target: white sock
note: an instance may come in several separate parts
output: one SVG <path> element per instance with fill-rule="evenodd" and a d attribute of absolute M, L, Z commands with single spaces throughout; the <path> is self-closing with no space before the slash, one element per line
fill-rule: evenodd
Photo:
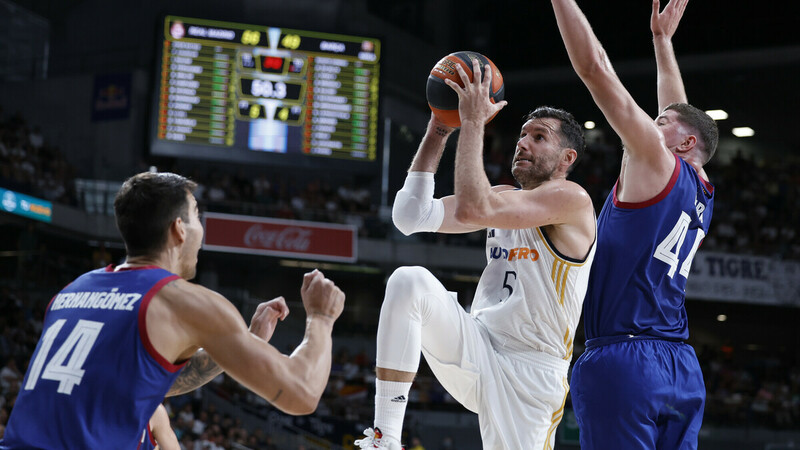
<path fill-rule="evenodd" d="M 412 383 L 410 382 L 399 382 L 387 381 L 376 379 L 375 414 L 375 427 L 379 428 L 383 435 L 394 439 L 400 444 L 404 416 L 408 400 L 409 393 Z"/>

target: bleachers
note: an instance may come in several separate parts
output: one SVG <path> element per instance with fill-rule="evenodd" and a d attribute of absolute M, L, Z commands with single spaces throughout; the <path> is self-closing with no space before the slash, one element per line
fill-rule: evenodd
<path fill-rule="evenodd" d="M 358 296 L 375 300 L 369 306 L 375 324 L 364 326 L 360 318 L 342 319 L 351 334 L 340 337 L 330 381 L 316 415 L 320 427 L 338 430 L 321 437 L 307 424 L 283 420 L 268 436 L 256 422 L 282 416 L 273 408 L 225 376 L 205 389 L 205 395 L 169 400 L 174 428 L 186 448 L 315 448 L 314 440 L 348 439 L 371 421 L 374 386 L 374 355 L 360 347 L 356 352 L 346 342 L 372 342 L 377 319 L 374 315 L 384 292 L 378 283 Z M 4 274 L 0 279 L 0 357 L 6 377 L 0 395 L 0 425 L 4 425 L 20 384 L 13 374 L 24 372 L 41 330 L 42 309 L 52 294 L 75 276 L 94 266 L 88 248 L 82 256 L 75 251 L 86 243 L 58 244 L 69 241 L 46 228 L 33 229 L 11 221 L 5 225 L 0 258 Z M 738 155 L 725 164 L 716 164 L 709 171 L 718 193 L 713 229 L 702 249 L 800 260 L 800 174 L 800 164 L 797 160 L 757 161 Z M 200 185 L 197 195 L 204 209 L 210 211 L 315 221 L 358 224 L 362 238 L 395 239 L 391 224 L 379 214 L 368 188 L 353 181 L 337 186 L 324 177 L 303 178 L 279 173 L 254 177 L 238 173 L 232 168 L 210 171 L 195 170 L 190 174 Z M 723 349 L 700 353 L 708 394 L 705 422 L 708 426 L 796 431 L 800 425 L 800 363 L 791 349 L 786 351 L 787 359 L 730 357 Z M 98 180 L 74 177 L 76 171 L 47 139 L 47 130 L 32 129 L 20 115 L 0 115 L 0 186 L 41 197 L 60 204 L 76 206 L 91 215 L 113 216 L 113 196 L 123 180 Z M 604 147 L 590 148 L 586 159 L 571 177 L 586 186 L 599 210 L 616 176 L 618 155 Z M 411 396 L 410 411 L 458 416 L 466 413 L 442 388 L 424 364 Z M 487 171 L 495 183 L 508 182 L 509 162 L 499 150 L 487 152 Z M 483 246 L 481 232 L 463 237 L 426 236 L 422 241 L 435 246 Z M 18 237 L 31 232 L 34 244 L 22 248 Z M 234 406 L 224 415 L 215 411 L 223 402 Z M 424 427 L 408 426 L 410 433 L 426 436 Z M 187 405 L 192 410 L 193 420 L 179 414 Z M 115 260 L 123 256 L 119 246 L 111 250 Z M 494 138 L 513 146 L 513 136 Z M 232 297 L 244 311 L 245 298 Z M 212 262 L 217 256 L 203 255 Z M 288 333 L 302 333 L 289 327 Z"/>

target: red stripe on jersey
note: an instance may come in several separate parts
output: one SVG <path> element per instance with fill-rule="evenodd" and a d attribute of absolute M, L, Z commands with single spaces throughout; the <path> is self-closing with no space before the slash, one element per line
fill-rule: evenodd
<path fill-rule="evenodd" d="M 156 446 L 157 444 L 155 438 L 152 433 L 152 429 L 149 421 L 146 428 L 147 432 L 147 435 L 150 441 L 151 445 Z"/>
<path fill-rule="evenodd" d="M 714 186 L 704 179 L 698 175 L 699 180 L 701 181 L 706 190 L 709 195 L 713 195 L 714 190 Z"/>
<path fill-rule="evenodd" d="M 614 186 L 612 191 L 613 193 L 613 202 L 616 207 L 628 209 L 641 209 L 655 204 L 664 199 L 671 191 L 677 181 L 680 171 L 681 165 L 677 155 L 674 155 L 676 160 L 675 163 L 675 167 L 668 183 L 662 191 L 654 197 L 648 200 L 641 202 L 626 202 L 620 201 L 617 197 L 617 189 L 618 181 Z"/>
<path fill-rule="evenodd" d="M 141 340 L 145 348 L 152 357 L 163 367 L 170 372 L 176 372 L 182 368 L 188 361 L 177 365 L 171 363 L 158 352 L 152 344 L 147 333 L 146 324 L 146 314 L 150 301 L 155 294 L 168 283 L 180 278 L 178 275 L 171 275 L 161 280 L 152 287 L 143 298 L 140 306 L 138 318 L 138 324 Z"/>

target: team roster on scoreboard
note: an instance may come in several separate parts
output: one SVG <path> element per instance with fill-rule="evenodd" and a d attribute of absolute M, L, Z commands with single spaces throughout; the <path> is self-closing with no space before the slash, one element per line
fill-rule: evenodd
<path fill-rule="evenodd" d="M 164 22 L 154 142 L 154 154 L 165 144 L 194 147 L 212 147 L 284 154 L 297 153 L 312 156 L 351 160 L 374 161 L 377 156 L 380 41 L 376 39 L 171 16 L 166 16 Z"/>

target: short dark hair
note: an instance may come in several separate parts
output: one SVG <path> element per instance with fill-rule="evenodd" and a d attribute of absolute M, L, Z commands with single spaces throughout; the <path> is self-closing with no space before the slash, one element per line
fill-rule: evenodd
<path fill-rule="evenodd" d="M 196 183 L 182 176 L 171 173 L 162 173 L 144 172 L 133 176 L 125 181 L 115 197 L 114 206 L 117 226 L 125 243 L 128 256 L 151 255 L 163 249 L 166 243 L 168 229 L 173 220 L 179 217 L 188 223 L 189 217 L 187 194 L 191 193 L 197 187 Z"/>
<path fill-rule="evenodd" d="M 534 119 L 550 118 L 557 119 L 561 122 L 560 132 L 561 138 L 561 144 L 563 148 L 571 148 L 576 151 L 577 156 L 570 169 L 574 168 L 585 152 L 585 140 L 582 126 L 577 122 L 572 114 L 562 109 L 546 106 L 540 106 L 529 113 L 526 117 L 526 121 Z"/>
<path fill-rule="evenodd" d="M 674 110 L 678 115 L 678 120 L 693 129 L 698 135 L 698 148 L 705 157 L 702 162 L 704 166 L 714 156 L 718 144 L 719 136 L 718 128 L 716 122 L 707 114 L 703 111 L 691 105 L 684 103 L 672 103 L 663 110 Z"/>

